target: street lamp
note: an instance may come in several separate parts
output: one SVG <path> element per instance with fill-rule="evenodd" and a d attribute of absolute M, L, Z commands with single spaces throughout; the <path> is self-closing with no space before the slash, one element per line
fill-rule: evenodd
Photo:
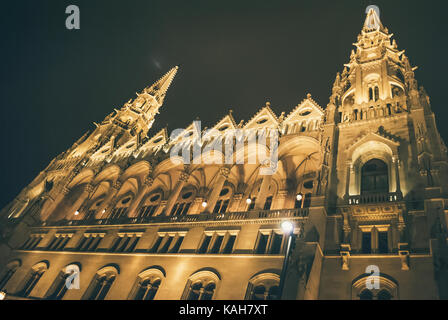
<path fill-rule="evenodd" d="M 202 202 L 202 207 L 205 208 L 207 207 L 207 202 L 205 201 Z"/>
<path fill-rule="evenodd" d="M 0 300 L 5 300 L 6 296 L 6 292 L 2 291 L 0 291 Z"/>
<path fill-rule="evenodd" d="M 302 194 L 302 193 L 298 193 L 300 194 L 297 194 L 296 198 L 298 202 L 299 201 L 301 203 L 300 208 L 303 209 L 304 205 L 305 195 Z"/>
<path fill-rule="evenodd" d="M 246 201 L 246 203 L 250 205 L 252 201 L 250 198 L 247 198 Z"/>
<path fill-rule="evenodd" d="M 285 256 L 283 264 L 282 272 L 281 274 L 279 288 L 279 299 L 280 301 L 283 293 L 283 292 L 285 281 L 288 262 L 291 249 L 291 245 L 294 232 L 294 224 L 290 221 L 286 221 L 281 222 L 281 228 L 284 233 L 287 237 L 287 244 Z"/>

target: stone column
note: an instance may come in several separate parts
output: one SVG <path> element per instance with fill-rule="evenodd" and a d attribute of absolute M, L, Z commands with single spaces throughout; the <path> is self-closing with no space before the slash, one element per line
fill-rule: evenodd
<path fill-rule="evenodd" d="M 109 192 L 106 197 L 103 201 L 102 203 L 96 211 L 95 216 L 96 219 L 101 219 L 109 205 L 120 189 L 122 185 L 121 181 L 116 181 L 111 187 Z"/>
<path fill-rule="evenodd" d="M 176 202 L 186 182 L 188 181 L 189 177 L 189 173 L 185 171 L 183 172 L 182 172 L 179 180 L 176 185 L 167 202 L 166 208 L 165 215 L 170 215 L 170 213 Z"/>
<path fill-rule="evenodd" d="M 154 181 L 151 177 L 147 177 L 144 182 L 142 186 L 138 192 L 136 196 L 130 205 L 128 211 L 128 217 L 136 217 L 138 213 L 138 209 L 141 203 L 144 196 L 148 192 L 152 185 Z"/>
<path fill-rule="evenodd" d="M 400 193 L 401 191 L 400 181 L 399 170 L 399 160 L 397 158 L 393 158 L 394 167 L 395 171 L 396 189 L 396 193 Z"/>
<path fill-rule="evenodd" d="M 351 166 L 350 162 L 347 162 L 347 168 L 346 185 L 346 192 L 345 190 L 346 198 L 348 199 L 350 195 L 350 179 L 352 169 L 351 171 Z"/>
<path fill-rule="evenodd" d="M 227 180 L 228 176 L 230 173 L 230 169 L 226 167 L 221 167 L 220 170 L 219 174 L 207 201 L 207 206 L 204 211 L 207 212 L 212 212 L 215 206 L 220 194 L 226 180 Z"/>
<path fill-rule="evenodd" d="M 83 192 L 81 194 L 71 207 L 68 209 L 64 219 L 70 220 L 73 216 L 74 219 L 76 216 L 74 215 L 76 211 L 80 209 L 80 208 L 84 202 L 90 195 L 94 190 L 94 188 L 91 184 L 87 184 L 84 188 Z"/>
<path fill-rule="evenodd" d="M 255 209 L 263 209 L 269 190 L 270 185 L 272 180 L 272 175 L 268 175 L 264 176 L 260 189 L 260 190 L 257 196 L 255 205 Z"/>

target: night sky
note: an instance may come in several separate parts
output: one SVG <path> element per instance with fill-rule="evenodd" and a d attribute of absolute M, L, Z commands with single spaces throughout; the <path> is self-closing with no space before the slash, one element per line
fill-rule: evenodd
<path fill-rule="evenodd" d="M 1 16 L 1 57 L 2 65 L 0 95 L 2 111 L 1 132 L 1 151 L 0 208 L 12 200 L 55 156 L 64 151 L 97 122 L 135 96 L 136 92 L 151 84 L 176 64 L 180 68 L 151 133 L 167 125 L 170 132 L 174 129 L 186 126 L 199 116 L 204 126 L 213 126 L 232 108 L 237 122 L 250 119 L 267 100 L 278 115 L 283 111 L 288 113 L 310 93 L 322 107 L 326 107 L 336 73 L 342 71 L 364 22 L 366 5 L 373 4 L 380 6 L 382 23 L 395 35 L 399 49 L 405 49 L 412 64 L 420 67 L 416 74 L 419 84 L 424 86 L 430 96 L 442 136 L 448 143 L 448 136 L 445 76 L 448 72 L 446 1 L 347 1 L 300 0 L 290 1 L 220 1 L 88 0 L 16 0 L 2 1 Z M 79 6 L 81 13 L 81 30 L 67 30 L 65 8 L 71 4 Z"/>

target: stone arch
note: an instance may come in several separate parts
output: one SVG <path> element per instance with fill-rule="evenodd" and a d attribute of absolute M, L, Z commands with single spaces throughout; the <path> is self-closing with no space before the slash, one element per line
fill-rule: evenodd
<path fill-rule="evenodd" d="M 280 278 L 279 274 L 277 272 L 269 270 L 265 270 L 267 271 L 262 271 L 251 277 L 248 284 L 245 297 L 245 300 L 274 300 L 278 299 Z"/>
<path fill-rule="evenodd" d="M 181 297 L 181 300 L 212 300 L 219 288 L 221 280 L 221 277 L 217 270 L 210 268 L 204 268 L 195 272 L 188 278 L 186 286 L 184 291 Z"/>
<path fill-rule="evenodd" d="M 163 284 L 166 277 L 166 272 L 162 267 L 158 266 L 153 266 L 144 270 L 137 275 L 137 278 L 130 292 L 128 299 L 141 300 L 153 300 L 159 289 L 162 284 Z"/>
<path fill-rule="evenodd" d="M 351 290 L 351 294 L 352 300 L 360 300 L 364 292 L 371 292 L 371 299 L 381 299 L 381 292 L 386 291 L 390 296 L 390 300 L 399 300 L 399 288 L 398 283 L 395 279 L 390 276 L 385 274 L 381 274 L 376 277 L 370 274 L 364 274 L 359 276 L 352 281 Z M 367 288 L 369 284 L 373 289 Z M 375 285 L 375 281 L 379 285 L 377 286 Z"/>

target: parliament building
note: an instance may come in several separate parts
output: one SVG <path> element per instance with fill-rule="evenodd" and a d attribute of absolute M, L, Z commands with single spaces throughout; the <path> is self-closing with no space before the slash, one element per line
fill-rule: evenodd
<path fill-rule="evenodd" d="M 163 103 L 179 69 L 175 67 L 119 109 L 115 110 L 55 159 L 0 212 L 0 290 L 4 299 L 34 300 L 38 299 L 69 300 L 257 300 L 282 299 L 295 300 L 419 300 L 448 298 L 448 253 L 447 236 L 448 198 L 448 167 L 447 148 L 438 131 L 428 95 L 415 78 L 416 69 L 381 21 L 377 10 L 370 8 L 347 65 L 336 75 L 327 107 L 321 107 L 309 94 L 296 106 L 280 114 L 275 113 L 267 102 L 249 121 L 235 120 L 231 111 L 213 126 L 215 134 L 205 134 L 192 121 L 179 136 L 169 135 L 167 129 L 148 135 L 159 111 L 170 109 Z M 273 132 L 278 134 L 278 160 L 274 174 L 261 174 L 267 163 L 205 161 L 225 157 L 217 151 L 204 152 L 210 145 L 236 131 Z M 201 149 L 202 161 L 173 161 L 172 150 L 180 145 L 184 149 L 194 144 Z M 232 150 L 246 160 L 258 153 L 257 148 L 271 148 L 244 141 Z M 280 227 L 285 220 L 294 224 L 291 250 L 286 250 L 289 237 Z"/>

